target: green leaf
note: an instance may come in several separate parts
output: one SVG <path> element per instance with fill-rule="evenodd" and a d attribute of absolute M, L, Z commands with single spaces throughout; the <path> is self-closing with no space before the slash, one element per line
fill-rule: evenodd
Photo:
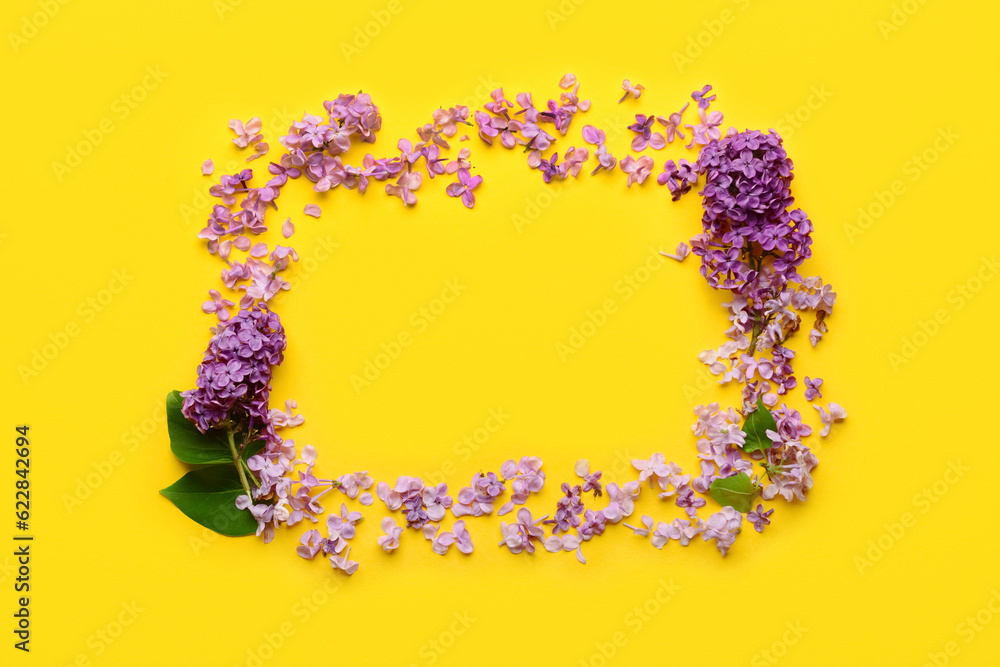
<path fill-rule="evenodd" d="M 230 459 L 228 464 L 214 465 L 191 471 L 161 492 L 186 515 L 193 520 L 218 533 L 229 536 L 242 536 L 255 533 L 257 529 L 257 521 L 248 510 L 240 510 L 235 505 L 236 498 L 244 493 L 237 470 Z"/>
<path fill-rule="evenodd" d="M 753 501 L 759 491 L 746 473 L 741 472 L 730 477 L 717 479 L 712 482 L 709 489 L 710 496 L 722 506 L 730 506 L 743 514 L 751 510 Z"/>
<path fill-rule="evenodd" d="M 777 431 L 777 423 L 769 410 L 759 397 L 756 410 L 746 416 L 742 429 L 746 433 L 745 442 L 742 448 L 745 452 L 751 453 L 757 451 L 764 451 L 771 448 L 774 444 L 766 434 L 767 430 Z"/>
<path fill-rule="evenodd" d="M 171 449 L 177 458 L 186 463 L 200 465 L 233 462 L 233 457 L 229 448 L 226 433 L 219 429 L 214 429 L 205 434 L 201 433 L 194 424 L 181 413 L 182 400 L 178 390 L 168 394 L 166 401 L 167 421 Z"/>
<path fill-rule="evenodd" d="M 262 439 L 248 444 L 244 448 L 240 455 L 243 462 L 246 463 L 250 457 L 260 452 L 266 444 L 266 441 Z"/>

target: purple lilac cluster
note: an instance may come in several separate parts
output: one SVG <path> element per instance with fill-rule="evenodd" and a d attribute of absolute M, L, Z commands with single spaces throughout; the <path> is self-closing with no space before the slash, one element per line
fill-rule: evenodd
<path fill-rule="evenodd" d="M 800 328 L 801 317 L 797 311 L 813 309 L 818 314 L 809 338 L 814 346 L 827 330 L 826 317 L 831 313 L 836 294 L 818 278 L 802 278 L 798 269 L 811 254 L 813 224 L 802 209 L 790 209 L 794 201 L 790 188 L 794 169 L 777 132 L 739 131 L 731 130 L 724 138 L 712 141 L 702 148 L 696 167 L 705 177 L 703 196 L 703 233 L 692 239 L 692 251 L 702 259 L 701 273 L 713 288 L 730 290 L 733 299 L 727 304 L 731 326 L 727 333 L 736 343 L 736 348 L 704 358 L 716 374 L 724 373 L 723 382 L 733 380 L 744 383 L 743 410 L 752 411 L 761 397 L 770 394 L 769 404 L 798 385 L 790 363 L 796 354 L 783 343 Z M 765 353 L 771 358 L 754 358 Z"/>
<path fill-rule="evenodd" d="M 268 404 L 272 367 L 281 363 L 286 345 L 286 336 L 278 315 L 261 304 L 241 311 L 230 319 L 217 325 L 197 372 L 196 389 L 183 392 L 182 413 L 204 433 L 213 428 L 228 427 L 250 432 L 259 431 L 272 440 L 276 437 L 268 416 Z"/>

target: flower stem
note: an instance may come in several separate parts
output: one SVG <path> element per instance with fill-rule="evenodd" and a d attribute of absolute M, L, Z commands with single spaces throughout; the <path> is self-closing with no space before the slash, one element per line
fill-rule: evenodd
<path fill-rule="evenodd" d="M 248 498 L 252 500 L 252 496 L 248 482 L 241 464 L 240 456 L 236 449 L 233 432 L 231 429 L 227 429 L 227 433 L 228 443 L 233 457 L 234 463 L 238 471 L 243 488 Z"/>

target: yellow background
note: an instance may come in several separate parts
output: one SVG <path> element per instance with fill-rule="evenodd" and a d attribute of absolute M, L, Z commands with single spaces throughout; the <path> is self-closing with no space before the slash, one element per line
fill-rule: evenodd
<path fill-rule="evenodd" d="M 1 549 L 2 664 L 220 665 L 329 663 L 590 665 L 709 660 L 725 664 L 920 664 L 951 648 L 950 664 L 988 664 L 1000 649 L 1000 622 L 970 633 L 958 625 L 986 607 L 999 584 L 994 494 L 996 389 L 991 353 L 997 325 L 997 281 L 986 280 L 960 307 L 955 295 L 997 250 L 995 205 L 996 7 L 990 3 L 795 2 L 609 3 L 593 0 L 452 6 L 403 0 L 358 53 L 343 51 L 388 2 L 293 5 L 264 2 L 52 3 L 18 0 L 3 4 L 4 208 L 0 254 L 6 273 L 2 412 L 11 469 L 15 424 L 29 423 L 32 442 L 32 653 L 12 649 L 12 547 Z M 570 553 L 514 556 L 500 548 L 497 517 L 469 520 L 476 553 L 439 557 L 412 531 L 394 555 L 378 550 L 380 503 L 367 510 L 351 553 L 362 565 L 351 579 L 293 553 L 303 527 L 281 532 L 273 543 L 209 536 L 156 492 L 184 473 L 170 452 L 160 406 L 168 390 L 189 388 L 213 318 L 198 311 L 222 268 L 195 236 L 210 208 L 199 166 L 211 156 L 222 171 L 237 156 L 226 122 L 261 115 L 275 155 L 282 124 L 341 92 L 370 91 L 385 118 L 375 151 L 387 155 L 439 106 L 483 102 L 490 81 L 547 100 L 564 72 L 575 71 L 594 109 L 576 120 L 565 150 L 587 121 L 613 132 L 637 112 L 669 114 L 705 83 L 713 83 L 728 126 L 782 129 L 795 167 L 794 195 L 816 224 L 812 272 L 832 282 L 839 296 L 829 335 L 815 351 L 797 336 L 797 374 L 825 377 L 823 402 L 838 401 L 851 415 L 821 445 L 814 489 L 805 505 L 779 504 L 764 535 L 745 529 L 725 560 L 707 543 L 658 551 L 620 526 L 585 546 L 585 568 Z M 374 185 L 366 197 L 342 190 L 322 195 L 319 221 L 300 214 L 310 192 L 303 182 L 287 188 L 272 226 L 291 214 L 303 263 L 290 274 L 297 286 L 277 302 L 291 345 L 274 382 L 273 403 L 296 398 L 307 424 L 289 437 L 317 446 L 325 475 L 368 469 L 377 480 L 449 470 L 453 490 L 512 456 L 539 454 L 550 481 L 532 511 L 549 512 L 577 457 L 587 457 L 611 479 L 632 479 L 621 461 L 659 451 L 695 471 L 691 410 L 698 402 L 733 399 L 710 383 L 695 355 L 724 341 L 724 297 L 703 283 L 695 260 L 665 263 L 628 301 L 614 286 L 660 248 L 669 250 L 701 229 L 696 195 L 675 205 L 654 182 L 627 190 L 622 172 L 567 182 L 556 198 L 518 154 L 472 139 L 473 162 L 485 179 L 473 212 L 442 193 L 447 179 L 426 180 L 412 211 Z M 450 278 L 467 286 L 463 294 L 359 395 L 349 380 L 437 296 Z M 608 298 L 618 311 L 563 364 L 554 347 Z M 454 446 L 499 408 L 510 416 L 468 461 Z M 60 181 L 53 166 L 103 123 L 111 132 Z M 17 371 L 71 324 L 76 334 L 25 383 Z M 890 360 L 940 310 L 944 320 L 901 365 Z M 646 490 L 636 511 L 667 520 L 678 513 Z M 895 199 L 857 235 L 858 210 L 886 200 L 898 180 Z M 623 77 L 646 85 L 643 98 L 616 105 Z M 148 76 L 159 69 L 133 110 L 118 103 Z M 815 427 L 819 420 L 797 391 L 792 401 Z M 119 294 L 106 293 L 117 269 L 129 278 Z M 609 144 L 623 158 L 630 133 L 622 131 Z M 658 161 L 686 154 L 677 144 L 653 155 Z M 323 262 L 320 242 L 337 245 Z M 928 150 L 926 169 L 911 160 Z"/>

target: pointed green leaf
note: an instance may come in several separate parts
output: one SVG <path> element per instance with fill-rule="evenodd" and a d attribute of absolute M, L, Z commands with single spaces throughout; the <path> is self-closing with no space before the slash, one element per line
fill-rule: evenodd
<path fill-rule="evenodd" d="M 746 513 L 752 509 L 752 503 L 759 490 L 753 483 L 746 473 L 741 472 L 735 475 L 725 478 L 716 479 L 710 484 L 709 492 L 712 498 L 721 505 L 730 506 L 742 513 Z"/>
<path fill-rule="evenodd" d="M 263 440 L 257 440 L 259 441 L 252 442 L 246 445 L 243 449 L 240 455 L 244 463 L 246 463 L 250 457 L 260 452 L 264 447 L 267 441 Z"/>
<path fill-rule="evenodd" d="M 189 472 L 172 485 L 160 491 L 165 496 L 190 518 L 214 531 L 227 536 L 242 536 L 255 533 L 257 529 L 257 521 L 248 510 L 240 510 L 235 505 L 236 497 L 245 494 L 237 471 L 231 460 L 226 464 L 214 465 Z"/>
<path fill-rule="evenodd" d="M 182 400 L 179 391 L 175 390 L 167 395 L 166 404 L 168 431 L 171 449 L 177 458 L 186 463 L 198 465 L 233 462 L 233 457 L 228 445 L 227 438 L 224 431 L 217 429 L 211 430 L 203 435 L 193 423 L 181 413 Z"/>
<path fill-rule="evenodd" d="M 746 416 L 742 429 L 746 433 L 745 442 L 742 448 L 744 452 L 764 451 L 771 448 L 774 444 L 766 434 L 767 430 L 777 431 L 777 424 L 769 409 L 764 404 L 759 397 L 756 410 Z"/>

